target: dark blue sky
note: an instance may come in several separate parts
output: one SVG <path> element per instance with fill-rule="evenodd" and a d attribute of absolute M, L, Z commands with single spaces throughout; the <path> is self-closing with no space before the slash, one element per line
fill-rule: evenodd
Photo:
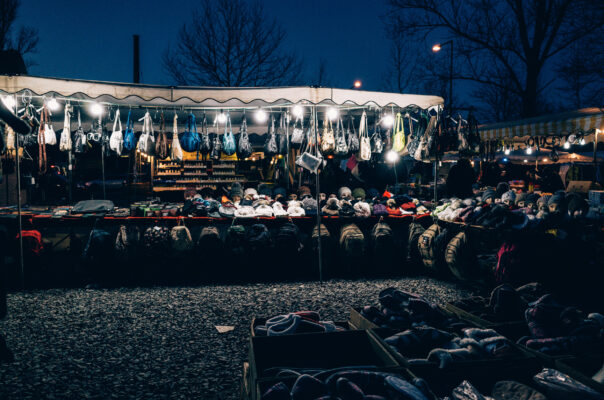
<path fill-rule="evenodd" d="M 136 1 L 100 0 L 71 1 L 67 0 L 22 0 L 19 23 L 37 27 L 40 35 L 39 52 L 33 56 L 38 65 L 29 68 L 31 75 L 129 82 L 132 78 L 132 34 L 141 34 L 141 56 L 142 82 L 152 84 L 172 84 L 162 68 L 161 54 L 168 45 L 175 43 L 179 27 L 190 20 L 191 12 L 198 4 L 198 0 L 163 1 L 159 0 Z M 288 33 L 287 44 L 305 60 L 307 77 L 315 76 L 320 59 L 327 59 L 328 84 L 338 87 L 350 87 L 355 79 L 362 79 L 365 90 L 379 90 L 383 88 L 382 79 L 389 47 L 380 18 L 387 10 L 384 0 L 262 0 L 266 13 L 277 18 Z"/>

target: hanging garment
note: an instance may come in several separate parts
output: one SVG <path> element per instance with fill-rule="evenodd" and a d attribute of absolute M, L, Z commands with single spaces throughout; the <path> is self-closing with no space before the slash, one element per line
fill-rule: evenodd
<path fill-rule="evenodd" d="M 334 152 L 335 148 L 335 137 L 333 129 L 331 122 L 326 119 L 323 126 L 324 126 L 323 133 L 321 137 L 321 149 L 322 153 L 327 154 Z"/>
<path fill-rule="evenodd" d="M 157 159 L 163 160 L 167 158 L 169 153 L 168 152 L 168 144 L 167 135 L 165 129 L 165 118 L 162 110 L 160 117 L 160 126 L 158 134 L 155 145 L 155 152 Z"/>
<path fill-rule="evenodd" d="M 237 148 L 234 135 L 232 131 L 232 126 L 229 111 L 226 115 L 225 132 L 223 138 L 223 144 L 222 149 L 224 153 L 228 156 L 235 154 Z"/>
<path fill-rule="evenodd" d="M 392 149 L 398 153 L 403 151 L 405 147 L 405 136 L 403 124 L 403 118 L 400 112 L 396 114 L 394 129 L 393 142 Z"/>
<path fill-rule="evenodd" d="M 238 145 L 238 158 L 243 159 L 250 157 L 253 151 L 249 138 L 247 130 L 247 123 L 244 115 L 240 131 Z"/>
<path fill-rule="evenodd" d="M 131 119 L 131 111 L 129 111 L 127 119 L 126 129 L 124 135 L 123 145 L 123 149 L 127 152 L 131 152 L 136 147 L 137 143 L 136 136 L 133 129 L 133 122 Z"/>
<path fill-rule="evenodd" d="M 71 128 L 71 114 L 72 108 L 69 103 L 65 105 L 64 116 L 64 125 L 63 129 L 61 133 L 59 147 L 60 151 L 71 151 L 72 147 Z"/>
<path fill-rule="evenodd" d="M 170 159 L 176 161 L 181 162 L 183 159 L 183 152 L 181 147 L 179 138 L 178 133 L 178 124 L 177 126 L 178 117 L 176 113 L 175 113 L 173 121 L 173 130 L 172 139 L 171 154 Z"/>
<path fill-rule="evenodd" d="M 45 130 L 47 126 L 47 122 L 48 112 L 45 105 L 43 107 L 40 122 L 38 135 L 39 157 L 39 170 L 40 174 L 44 174 L 47 169 L 46 147 L 45 134 Z"/>
<path fill-rule="evenodd" d="M 115 117 L 112 132 L 109 141 L 109 148 L 113 151 L 118 155 L 121 155 L 124 145 L 122 130 L 122 126 L 120 116 L 120 112 L 118 108 L 115 115 Z"/>
<path fill-rule="evenodd" d="M 372 149 L 371 148 L 371 142 L 368 133 L 367 120 L 367 116 L 365 111 L 363 111 L 361 118 L 359 129 L 360 143 L 360 148 L 359 159 L 362 161 L 369 161 L 371 158 Z"/>

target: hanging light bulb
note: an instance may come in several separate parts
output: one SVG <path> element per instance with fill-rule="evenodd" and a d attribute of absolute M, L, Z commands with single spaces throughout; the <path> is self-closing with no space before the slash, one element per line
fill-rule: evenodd
<path fill-rule="evenodd" d="M 338 116 L 338 112 L 336 108 L 334 107 L 330 107 L 327 111 L 327 116 L 331 122 L 336 120 Z"/>
<path fill-rule="evenodd" d="M 533 154 L 532 153 L 532 148 L 533 147 L 529 146 L 525 149 L 527 150 L 525 151 L 527 155 Z"/>
<path fill-rule="evenodd" d="M 2 96 L 2 101 L 7 108 L 11 109 L 11 111 L 14 110 L 15 105 L 16 103 L 14 98 L 12 95 Z"/>
<path fill-rule="evenodd" d="M 548 160 L 548 158 L 543 158 L 543 162 L 547 162 Z"/>
<path fill-rule="evenodd" d="M 399 160 L 399 155 L 396 151 L 392 150 L 390 150 L 386 153 L 385 157 L 387 162 L 394 163 Z"/>
<path fill-rule="evenodd" d="M 567 139 L 563 145 L 564 150 L 565 149 L 569 149 L 570 147 L 570 143 Z"/>
<path fill-rule="evenodd" d="M 221 111 L 217 116 L 217 122 L 222 124 L 226 122 L 227 118 L 226 114 L 225 113 Z"/>
<path fill-rule="evenodd" d="M 510 155 L 511 149 L 510 151 L 510 147 L 506 147 L 504 151 L 505 156 L 506 155 Z"/>
<path fill-rule="evenodd" d="M 526 159 L 523 160 L 524 163 L 528 163 L 528 160 Z"/>
<path fill-rule="evenodd" d="M 58 110 L 60 106 L 57 100 L 53 97 L 46 101 L 46 105 L 50 111 L 56 111 Z"/>
<path fill-rule="evenodd" d="M 586 142 L 584 138 L 581 138 L 579 142 L 579 144 L 583 146 L 584 144 L 585 146 Z"/>
<path fill-rule="evenodd" d="M 103 113 L 103 108 L 101 104 L 97 103 L 93 103 L 90 107 L 90 112 L 91 112 L 93 116 L 101 116 Z"/>
<path fill-rule="evenodd" d="M 391 114 L 386 114 L 386 115 L 382 117 L 382 124 L 385 128 L 389 128 L 393 126 L 394 122 L 394 116 Z"/>
<path fill-rule="evenodd" d="M 258 109 L 255 114 L 255 120 L 260 123 L 263 123 L 267 121 L 268 120 L 268 116 L 267 112 L 262 109 Z"/>
<path fill-rule="evenodd" d="M 298 118 L 302 118 L 304 114 L 304 110 L 302 106 L 298 104 L 294 106 L 292 110 L 293 115 Z"/>

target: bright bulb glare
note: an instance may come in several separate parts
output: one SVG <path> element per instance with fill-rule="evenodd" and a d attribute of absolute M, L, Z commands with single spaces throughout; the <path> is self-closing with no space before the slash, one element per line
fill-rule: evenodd
<path fill-rule="evenodd" d="M 530 147 L 529 146 L 526 150 L 526 154 L 530 155 L 531 153 L 532 155 L 532 148 Z"/>
<path fill-rule="evenodd" d="M 391 114 L 386 114 L 382 119 L 382 123 L 384 127 L 388 128 L 393 126 L 394 122 L 394 116 Z"/>
<path fill-rule="evenodd" d="M 570 143 L 567 141 L 566 141 L 563 146 L 564 149 L 569 149 L 570 147 Z"/>
<path fill-rule="evenodd" d="M 292 111 L 295 117 L 300 118 L 302 118 L 304 113 L 304 110 L 302 106 L 301 105 L 298 105 L 294 106 Z"/>
<path fill-rule="evenodd" d="M 95 116 L 99 116 L 103 114 L 103 108 L 101 104 L 97 103 L 93 103 L 90 107 L 90 112 Z"/>
<path fill-rule="evenodd" d="M 543 162 L 547 162 L 548 160 L 548 158 L 543 158 Z"/>
<path fill-rule="evenodd" d="M 508 158 L 503 158 L 502 161 L 504 162 L 508 162 Z"/>
<path fill-rule="evenodd" d="M 526 159 L 524 159 L 523 162 L 526 163 L 529 161 Z"/>
<path fill-rule="evenodd" d="M 225 113 L 221 113 L 217 115 L 217 119 L 218 123 L 225 123 L 227 119 L 227 117 Z"/>
<path fill-rule="evenodd" d="M 580 145 L 585 145 L 586 143 L 585 139 L 583 138 L 581 138 L 580 143 L 579 141 Z"/>
<path fill-rule="evenodd" d="M 510 153 L 510 149 L 508 148 L 506 148 L 504 152 L 505 155 L 509 155 Z"/>
<path fill-rule="evenodd" d="M 5 105 L 5 106 L 13 111 L 16 103 L 14 97 L 10 95 L 8 95 L 3 97 L 2 96 L 2 101 Z"/>
<path fill-rule="evenodd" d="M 338 112 L 336 108 L 335 108 L 332 107 L 327 110 L 327 117 L 332 121 L 336 120 L 338 116 Z"/>
<path fill-rule="evenodd" d="M 395 163 L 399 158 L 399 156 L 397 152 L 393 150 L 389 150 L 386 154 L 385 157 L 387 161 L 391 163 Z"/>
<path fill-rule="evenodd" d="M 268 119 L 268 115 L 265 110 L 259 109 L 258 109 L 255 114 L 255 118 L 257 122 L 262 123 L 266 122 Z"/>
<path fill-rule="evenodd" d="M 361 87 L 362 85 L 361 81 L 360 80 L 356 80 L 355 82 L 354 80 L 354 88 L 358 88 L 357 89 Z"/>
<path fill-rule="evenodd" d="M 47 107 L 52 111 L 54 111 L 58 110 L 60 106 L 58 102 L 55 98 L 50 98 L 46 103 Z"/>
<path fill-rule="evenodd" d="M 432 50 L 433 52 L 437 52 L 441 50 L 441 45 L 439 44 L 435 44 L 434 46 L 433 44 Z"/>

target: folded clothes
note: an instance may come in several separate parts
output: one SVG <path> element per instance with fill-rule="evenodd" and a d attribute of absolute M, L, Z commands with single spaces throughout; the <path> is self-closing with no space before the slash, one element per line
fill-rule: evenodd
<path fill-rule="evenodd" d="M 255 334 L 259 336 L 275 336 L 300 333 L 325 332 L 329 332 L 343 329 L 337 326 L 332 321 L 321 321 L 318 313 L 311 311 L 302 311 L 276 316 L 268 319 L 264 325 L 258 325 L 254 327 Z"/>

